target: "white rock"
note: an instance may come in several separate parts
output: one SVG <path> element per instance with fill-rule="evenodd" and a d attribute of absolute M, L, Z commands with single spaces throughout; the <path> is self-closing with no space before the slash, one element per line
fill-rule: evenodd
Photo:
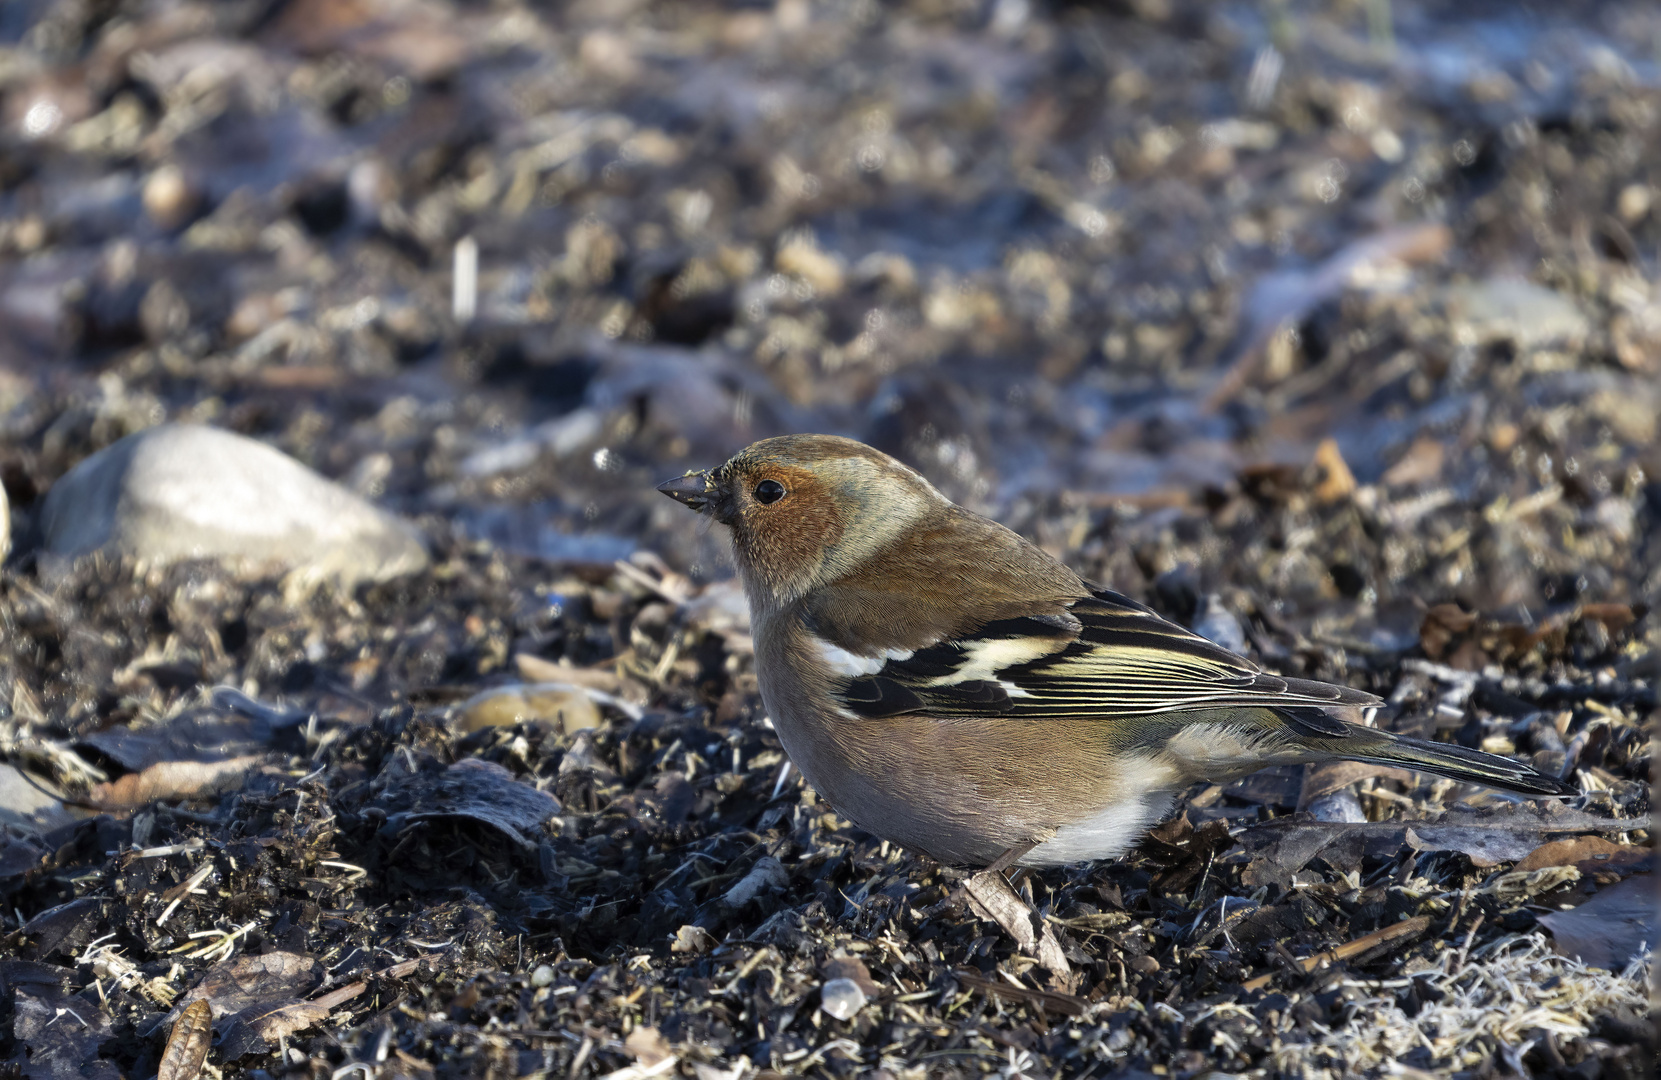
<path fill-rule="evenodd" d="M 53 485 L 44 502 L 40 521 L 44 556 L 59 561 L 96 552 L 131 556 L 150 566 L 197 558 L 219 559 L 245 570 L 284 569 L 311 580 L 335 579 L 347 585 L 364 580 L 382 580 L 423 569 L 429 558 L 416 529 L 262 442 L 218 429 L 192 425 L 165 425 L 131 435 L 83 461 Z"/>
<path fill-rule="evenodd" d="M 835 978 L 825 982 L 821 989 L 821 1010 L 838 1020 L 847 1021 L 857 1014 L 866 1003 L 866 994 L 852 978 Z"/>
<path fill-rule="evenodd" d="M 1458 325 L 1468 330 L 1476 344 L 1509 339 L 1524 349 L 1548 345 L 1580 342 L 1588 335 L 1590 327 L 1587 317 L 1570 297 L 1523 279 L 1494 278 L 1451 286 L 1446 295 L 1447 312 Z"/>
<path fill-rule="evenodd" d="M 1351 786 L 1311 799 L 1306 809 L 1317 821 L 1336 823 L 1360 823 L 1368 821 L 1355 791 Z"/>
<path fill-rule="evenodd" d="M 1224 648 L 1237 653 L 1245 653 L 1247 646 L 1246 635 L 1238 619 L 1227 607 L 1217 593 L 1211 593 L 1202 598 L 1193 626 L 1194 631 L 1201 636 Z"/>

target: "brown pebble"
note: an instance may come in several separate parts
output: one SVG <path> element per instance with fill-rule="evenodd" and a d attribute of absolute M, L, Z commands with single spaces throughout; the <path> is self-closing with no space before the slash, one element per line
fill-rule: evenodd
<path fill-rule="evenodd" d="M 1331 503 L 1350 496 L 1356 489 L 1356 480 L 1344 459 L 1335 439 L 1328 438 L 1319 443 L 1314 456 L 1314 462 L 1323 475 L 1315 490 L 1316 499 L 1323 503 Z"/>
<path fill-rule="evenodd" d="M 1148 975 L 1156 973 L 1161 969 L 1157 959 L 1147 955 L 1141 955 L 1128 960 L 1128 967 L 1133 971 L 1139 974 Z"/>
<path fill-rule="evenodd" d="M 598 726 L 603 720 L 592 698 L 580 689 L 555 683 L 508 686 L 482 692 L 462 705 L 457 722 L 459 730 L 469 732 L 492 726 L 508 726 L 525 722 L 538 722 L 551 725 L 566 733 Z"/>

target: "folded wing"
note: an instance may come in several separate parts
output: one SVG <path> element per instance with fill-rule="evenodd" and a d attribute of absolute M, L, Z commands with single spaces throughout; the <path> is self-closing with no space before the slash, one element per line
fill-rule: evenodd
<path fill-rule="evenodd" d="M 1271 708 L 1302 734 L 1344 737 L 1350 727 L 1327 711 L 1336 707 L 1368 708 L 1380 702 L 1375 696 L 1351 689 L 1267 674 L 1250 661 L 1162 618 L 1148 608 L 1112 591 L 1100 590 L 1072 604 L 1067 614 L 1005 619 L 989 623 L 960 638 L 887 660 L 878 670 L 850 677 L 842 694 L 843 705 L 857 715 L 876 718 L 919 713 L 937 717 L 999 716 L 1036 720 L 1086 716 L 1109 719 L 1222 708 Z"/>

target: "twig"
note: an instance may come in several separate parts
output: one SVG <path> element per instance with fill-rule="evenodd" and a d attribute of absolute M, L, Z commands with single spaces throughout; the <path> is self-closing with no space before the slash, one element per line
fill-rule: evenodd
<path fill-rule="evenodd" d="M 1306 973 L 1314 970 L 1324 962 L 1336 962 L 1346 960 L 1382 945 L 1417 934 L 1427 929 L 1430 923 L 1430 916 L 1420 916 L 1380 929 L 1327 951 L 1297 960 L 1296 964 Z M 1242 985 L 1245 990 L 1258 990 L 1270 984 L 1276 972 L 1271 972 L 1251 979 Z"/>

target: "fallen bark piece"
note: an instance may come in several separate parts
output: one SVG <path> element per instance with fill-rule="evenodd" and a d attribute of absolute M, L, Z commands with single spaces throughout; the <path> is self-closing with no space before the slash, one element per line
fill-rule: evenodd
<path fill-rule="evenodd" d="M 516 780 L 506 768 L 494 763 L 469 757 L 437 772 L 423 771 L 392 776 L 379 803 L 388 810 L 388 828 L 400 829 L 414 822 L 439 818 L 459 818 L 472 820 L 496 829 L 525 848 L 535 848 L 535 835 L 546 821 L 561 811 L 560 801 L 551 794 Z"/>

